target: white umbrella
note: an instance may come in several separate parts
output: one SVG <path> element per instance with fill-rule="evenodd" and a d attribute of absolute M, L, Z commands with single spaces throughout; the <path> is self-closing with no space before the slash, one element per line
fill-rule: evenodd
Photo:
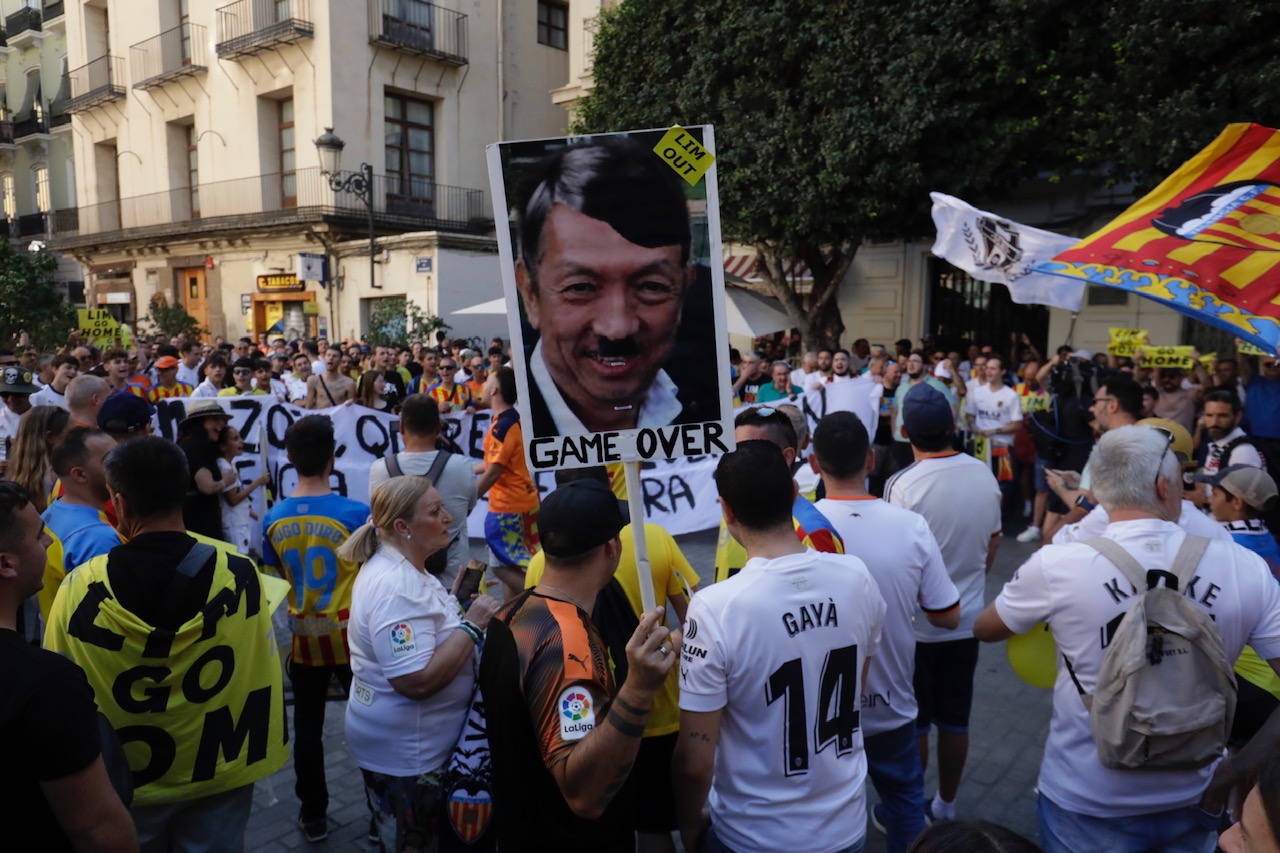
<path fill-rule="evenodd" d="M 456 315 L 504 315 L 508 312 L 505 298 L 498 298 L 489 301 L 451 312 Z"/>
<path fill-rule="evenodd" d="M 778 300 L 760 295 L 740 287 L 726 286 L 725 291 L 727 296 L 726 303 L 726 317 L 729 332 L 754 338 L 780 331 L 786 331 L 793 325 Z"/>

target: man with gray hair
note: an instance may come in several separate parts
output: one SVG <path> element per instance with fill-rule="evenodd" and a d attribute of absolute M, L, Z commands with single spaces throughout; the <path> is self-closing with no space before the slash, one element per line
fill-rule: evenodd
<path fill-rule="evenodd" d="M 67 385 L 66 400 L 73 425 L 97 429 L 97 415 L 112 390 L 104 378 L 85 373 L 76 377 Z"/>
<path fill-rule="evenodd" d="M 1235 661 L 1247 643 L 1280 674 L 1280 590 L 1259 556 L 1233 543 L 1194 537 L 1175 523 L 1181 512 L 1180 466 L 1166 433 L 1147 426 L 1129 425 L 1107 431 L 1092 456 L 1093 492 L 1110 516 L 1103 536 L 1084 542 L 1044 546 L 1022 565 L 973 627 L 976 638 L 993 643 L 1047 622 L 1062 657 L 1054 693 L 1054 708 L 1038 781 L 1041 845 L 1051 853 L 1091 849 L 1114 851 L 1213 851 L 1222 791 L 1274 751 L 1280 718 L 1270 720 L 1248 745 L 1225 762 L 1189 769 L 1125 769 L 1103 765 L 1091 731 L 1091 715 L 1085 700 L 1097 691 L 1104 657 L 1125 615 L 1146 593 L 1128 578 L 1143 573 L 1149 590 L 1163 584 L 1206 610 L 1217 628 L 1227 662 Z M 1187 543 L 1203 551 L 1179 583 L 1179 551 Z M 1204 684 L 1205 708 L 1217 694 L 1213 684 Z M 1170 708 L 1144 708 L 1155 715 Z M 1124 552 L 1106 556 L 1117 545 Z"/>

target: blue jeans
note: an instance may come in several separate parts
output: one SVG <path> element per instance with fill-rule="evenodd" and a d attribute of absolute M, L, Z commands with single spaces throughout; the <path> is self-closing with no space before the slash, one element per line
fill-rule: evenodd
<path fill-rule="evenodd" d="M 244 838 L 251 809 L 254 785 L 250 783 L 232 790 L 196 799 L 154 806 L 134 806 L 131 811 L 137 831 L 140 847 L 143 853 L 237 853 L 244 850 Z"/>
<path fill-rule="evenodd" d="M 864 737 L 869 776 L 881 801 L 880 818 L 886 831 L 886 850 L 890 853 L 904 853 L 926 826 L 923 789 L 924 781 L 916 730 L 912 721 L 896 729 Z"/>
<path fill-rule="evenodd" d="M 714 825 L 709 826 L 698 847 L 697 853 L 734 853 L 723 844 L 715 833 Z M 865 839 L 860 839 L 854 844 L 839 851 L 836 853 L 860 853 L 863 848 Z"/>
<path fill-rule="evenodd" d="M 1067 811 L 1041 794 L 1038 798 L 1037 813 L 1041 843 L 1047 853 L 1142 853 L 1149 850 L 1157 850 L 1161 853 L 1212 853 L 1216 848 L 1220 815 L 1210 815 L 1196 806 L 1192 806 L 1142 815 L 1112 818 L 1100 818 Z"/>

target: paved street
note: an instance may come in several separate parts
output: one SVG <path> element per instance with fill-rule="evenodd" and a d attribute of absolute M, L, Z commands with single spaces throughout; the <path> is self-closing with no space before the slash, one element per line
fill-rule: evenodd
<path fill-rule="evenodd" d="M 1034 786 L 1050 708 L 1050 692 L 1030 687 L 1019 680 L 1009 668 L 1003 645 L 982 648 L 975 690 L 971 749 L 958 804 L 959 816 L 989 819 L 1035 837 Z M 295 849 L 344 851 L 364 849 L 368 820 L 360 774 L 346 749 L 342 723 L 343 704 L 331 701 L 326 721 L 326 762 L 331 800 L 330 809 L 331 835 L 325 843 L 309 845 L 294 825 L 299 805 L 293 793 L 292 763 L 258 786 L 245 849 L 265 853 Z M 989 600 L 1032 549 L 1006 536 L 988 583 Z M 683 550 L 702 576 L 709 576 L 714 550 L 715 530 L 678 537 Z M 883 837 L 869 826 L 866 851 L 883 851 Z M 934 774 L 930 772 L 925 794 L 936 791 Z M 472 540 L 478 558 L 483 550 L 479 540 Z"/>

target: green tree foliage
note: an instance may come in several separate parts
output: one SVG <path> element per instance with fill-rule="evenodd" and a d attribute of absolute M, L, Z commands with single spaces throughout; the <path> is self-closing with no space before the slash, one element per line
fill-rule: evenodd
<path fill-rule="evenodd" d="M 434 342 L 433 333 L 441 329 L 448 331 L 449 327 L 440 316 L 428 314 L 415 303 L 409 302 L 403 296 L 378 299 L 369 310 L 366 340 L 373 346 L 408 346 L 412 341 Z"/>
<path fill-rule="evenodd" d="M 592 92 L 580 103 L 575 129 L 584 133 L 703 122 L 716 125 L 723 236 L 755 248 L 770 294 L 780 299 L 809 346 L 836 343 L 844 329 L 835 293 L 861 242 L 871 239 L 908 239 L 931 234 L 928 191 L 939 190 L 979 204 L 995 202 L 1028 177 L 1081 173 L 1100 181 L 1159 178 L 1212 139 L 1227 122 L 1274 118 L 1280 75 L 1266 5 L 1138 0 L 1129 4 L 1054 0 L 923 0 L 902 4 L 861 1 L 782 0 L 677 2 L 673 0 L 627 0 L 601 16 L 595 40 Z M 783 277 L 784 261 L 796 256 L 813 270 L 813 288 L 801 290 Z"/>
<path fill-rule="evenodd" d="M 52 350 L 67 345 L 69 335 L 76 325 L 75 311 L 51 282 L 50 273 L 58 267 L 56 257 L 44 251 L 32 252 L 16 248 L 8 239 L 0 240 L 0 347 L 13 348 L 25 331 L 31 344 L 43 350 Z"/>
<path fill-rule="evenodd" d="M 198 340 L 208 332 L 198 325 L 198 321 L 186 311 L 183 305 L 168 305 L 166 300 L 162 298 L 152 299 L 148 313 L 139 323 L 140 330 L 146 337 L 162 337 L 166 343 L 172 338 L 183 333 L 188 339 Z"/>

